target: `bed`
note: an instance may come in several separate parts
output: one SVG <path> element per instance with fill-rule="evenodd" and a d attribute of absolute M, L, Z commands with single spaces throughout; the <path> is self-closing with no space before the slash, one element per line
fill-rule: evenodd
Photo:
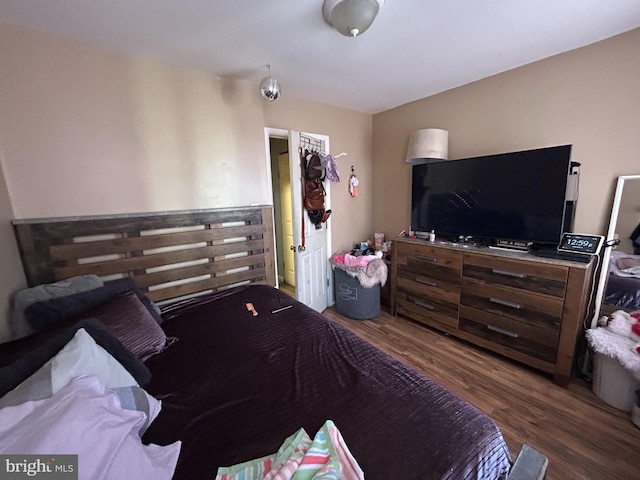
<path fill-rule="evenodd" d="M 640 255 L 636 255 L 614 250 L 611 254 L 609 265 L 609 274 L 607 280 L 607 284 L 603 302 L 609 309 L 623 309 L 629 311 L 640 309 Z"/>
<path fill-rule="evenodd" d="M 130 370 L 151 403 L 160 411 L 140 431 L 142 448 L 168 448 L 176 479 L 215 478 L 217 469 L 273 454 L 300 427 L 312 434 L 320 431 L 329 419 L 336 426 L 349 451 L 368 479 L 410 478 L 468 479 L 543 478 L 547 459 L 527 446 L 514 464 L 499 429 L 492 420 L 456 395 L 373 346 L 347 329 L 275 289 L 273 229 L 271 207 L 253 207 L 144 214 L 13 221 L 29 285 L 33 287 L 97 274 L 105 286 L 64 297 L 63 308 L 56 299 L 34 303 L 49 310 L 29 309 L 30 315 L 56 320 L 45 329 L 0 346 L 0 368 L 27 357 L 24 352 L 50 342 L 51 337 L 79 337 L 79 324 L 106 343 L 105 349 Z M 130 359 L 144 336 L 156 335 Z M 145 324 L 129 312 L 134 303 Z M 95 291 L 111 293 L 96 301 Z M 75 304 L 67 299 L 91 296 Z"/>

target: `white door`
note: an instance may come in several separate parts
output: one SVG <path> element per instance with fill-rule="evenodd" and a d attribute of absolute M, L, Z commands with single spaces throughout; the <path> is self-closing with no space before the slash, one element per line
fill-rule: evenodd
<path fill-rule="evenodd" d="M 302 187 L 303 177 L 299 151 L 310 143 L 323 152 L 329 152 L 328 137 L 319 135 L 290 131 L 289 137 L 290 167 L 292 194 L 293 230 L 295 266 L 295 275 L 296 299 L 319 312 L 325 310 L 328 304 L 328 297 L 327 292 L 329 287 L 328 276 L 329 269 L 328 234 L 328 224 L 331 220 L 323 224 L 321 229 L 316 229 L 314 224 L 310 220 L 302 205 Z M 325 200 L 325 209 L 329 209 L 329 182 L 325 180 L 325 189 L 327 193 Z"/>

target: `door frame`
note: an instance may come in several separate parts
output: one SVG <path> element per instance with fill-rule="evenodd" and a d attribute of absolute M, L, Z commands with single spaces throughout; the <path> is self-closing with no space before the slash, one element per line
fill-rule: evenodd
<path fill-rule="evenodd" d="M 290 130 L 270 127 L 264 127 L 265 149 L 265 157 L 267 172 L 268 184 L 269 202 L 273 207 L 273 190 L 272 175 L 269 139 L 273 137 L 289 140 L 290 134 Z M 326 222 L 324 230 L 326 238 L 327 252 L 328 257 L 326 263 L 328 284 L 324 285 L 327 295 L 327 303 L 329 307 L 334 304 L 334 281 L 331 267 L 329 261 L 332 254 L 331 234 L 332 226 L 331 218 Z M 324 141 L 328 152 L 330 151 L 329 135 L 302 132 Z M 326 201 L 329 208 L 331 204 L 330 199 L 330 182 L 328 180 L 325 185 Z M 290 161 L 294 161 L 298 156 L 298 152 L 290 152 Z M 275 257 L 276 277 L 276 282 L 278 287 L 278 259 Z M 274 242 L 279 241 L 277 240 L 274 227 Z M 277 249 L 274 247 L 274 256 L 277 256 Z M 298 260 L 294 255 L 294 262 Z M 292 183 L 295 180 L 291 179 Z M 296 277 L 296 284 L 298 280 Z"/>

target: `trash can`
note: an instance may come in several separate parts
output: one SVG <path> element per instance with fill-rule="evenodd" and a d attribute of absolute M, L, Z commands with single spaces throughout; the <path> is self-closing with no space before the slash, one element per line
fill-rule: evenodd
<path fill-rule="evenodd" d="M 353 319 L 370 319 L 380 315 L 380 284 L 378 283 L 369 288 L 363 287 L 358 279 L 350 275 L 340 268 L 335 268 L 335 288 L 336 308 L 339 313 Z"/>
<path fill-rule="evenodd" d="M 627 337 L 616 333 L 605 327 L 597 327 L 586 330 L 585 334 L 593 353 L 593 370 L 592 389 L 594 394 L 606 403 L 620 410 L 630 412 L 634 403 L 635 391 L 640 388 L 640 359 L 633 348 L 635 342 Z"/>
<path fill-rule="evenodd" d="M 635 391 L 640 388 L 640 384 L 620 363 L 617 359 L 595 352 L 594 359 L 594 371 L 593 376 L 592 389 L 595 395 L 606 403 L 616 408 L 626 412 L 630 412 L 634 403 L 635 395 Z"/>

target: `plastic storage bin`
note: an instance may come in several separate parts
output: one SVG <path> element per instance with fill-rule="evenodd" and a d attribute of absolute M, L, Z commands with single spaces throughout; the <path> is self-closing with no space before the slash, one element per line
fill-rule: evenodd
<path fill-rule="evenodd" d="M 336 309 L 341 314 L 353 319 L 370 319 L 380 315 L 380 285 L 379 283 L 370 288 L 366 288 L 361 285 L 358 279 L 350 276 L 343 270 L 339 268 L 335 268 Z"/>
<path fill-rule="evenodd" d="M 635 391 L 640 387 L 640 383 L 621 365 L 619 361 L 596 352 L 594 355 L 594 366 L 592 388 L 595 395 L 608 404 L 623 411 L 630 412 L 632 408 L 635 398 Z"/>

